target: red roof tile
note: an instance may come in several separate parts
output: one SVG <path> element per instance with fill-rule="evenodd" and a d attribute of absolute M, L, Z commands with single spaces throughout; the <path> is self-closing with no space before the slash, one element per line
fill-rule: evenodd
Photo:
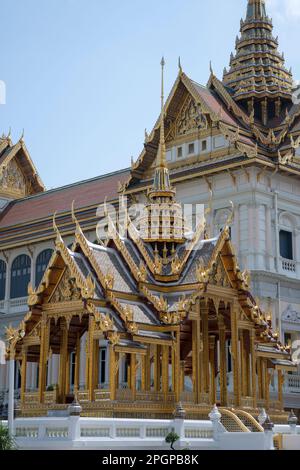
<path fill-rule="evenodd" d="M 7 208 L 0 219 L 0 229 L 6 227 L 19 224 L 26 223 L 36 220 L 45 218 L 53 215 L 55 211 L 60 212 L 65 212 L 71 210 L 72 201 L 74 200 L 76 209 L 86 207 L 103 202 L 107 196 L 108 201 L 118 198 L 118 185 L 119 181 L 123 183 L 129 177 L 129 171 L 128 169 L 71 185 L 44 192 L 38 195 L 20 200 L 13 201 Z"/>

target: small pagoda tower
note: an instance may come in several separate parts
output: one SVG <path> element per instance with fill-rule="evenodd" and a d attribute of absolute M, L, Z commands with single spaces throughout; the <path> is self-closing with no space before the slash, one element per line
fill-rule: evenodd
<path fill-rule="evenodd" d="M 161 104 L 160 127 L 160 139 L 152 187 L 148 192 L 148 199 L 144 213 L 140 220 L 140 231 L 142 239 L 146 242 L 151 244 L 155 252 L 165 259 L 174 254 L 176 250 L 176 245 L 182 244 L 186 241 L 185 232 L 186 228 L 183 214 L 182 205 L 176 202 L 175 197 L 176 191 L 171 185 L 169 171 L 166 160 L 165 128 L 164 83 L 164 71 L 165 61 L 162 57 L 161 66 Z"/>
<path fill-rule="evenodd" d="M 273 37 L 273 26 L 272 21 L 267 15 L 266 11 L 265 0 L 248 0 L 246 19 L 241 21 L 241 36 L 236 38 L 236 54 L 231 54 L 229 70 L 224 70 L 223 82 L 232 94 L 234 99 L 252 116 L 266 126 L 270 120 L 280 117 L 281 113 L 287 109 L 291 104 L 293 81 L 291 72 L 286 69 L 284 63 L 284 56 L 278 52 L 278 38 Z"/>

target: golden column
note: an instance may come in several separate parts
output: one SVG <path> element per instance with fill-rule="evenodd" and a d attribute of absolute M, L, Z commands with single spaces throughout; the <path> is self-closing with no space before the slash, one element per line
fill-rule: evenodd
<path fill-rule="evenodd" d="M 220 398 L 222 406 L 227 406 L 227 375 L 226 352 L 226 328 L 223 315 L 218 316 L 219 340 L 219 346 L 220 368 Z"/>
<path fill-rule="evenodd" d="M 185 388 L 185 361 L 180 361 L 180 392 L 184 392 Z"/>
<path fill-rule="evenodd" d="M 28 351 L 26 346 L 23 346 L 22 351 L 22 356 L 21 375 L 21 400 L 23 404 L 25 401 L 26 388 L 27 374 L 27 353 Z"/>
<path fill-rule="evenodd" d="M 169 390 L 169 347 L 163 344 L 162 349 L 162 390 L 164 397 L 165 401 L 167 398 Z"/>
<path fill-rule="evenodd" d="M 216 340 L 215 336 L 210 336 L 209 339 L 210 360 L 210 380 L 211 378 L 210 387 L 210 401 L 213 406 L 216 402 L 216 387 L 215 374 L 216 376 L 215 367 L 215 354 Z"/>
<path fill-rule="evenodd" d="M 95 385 L 94 380 L 95 376 L 95 372 L 94 368 L 95 366 L 94 362 L 95 358 L 95 347 L 94 334 L 95 320 L 93 316 L 90 316 L 89 321 L 88 340 L 89 348 L 88 346 L 89 352 L 88 356 L 89 358 L 89 364 L 88 371 L 89 369 L 88 378 L 88 379 L 89 400 L 92 401 L 94 400 L 94 395 Z"/>
<path fill-rule="evenodd" d="M 111 343 L 109 346 L 109 361 L 110 366 L 109 370 L 110 382 L 110 399 L 113 401 L 117 400 L 116 399 L 117 380 L 118 368 L 118 356 L 114 349 L 114 347 Z"/>
<path fill-rule="evenodd" d="M 150 344 L 147 349 L 147 353 L 145 359 L 145 369 L 146 367 L 145 374 L 145 387 L 146 391 L 150 391 L 151 389 L 151 351 Z"/>
<path fill-rule="evenodd" d="M 46 373 L 48 356 L 49 348 L 49 342 L 50 338 L 49 320 L 46 315 L 47 314 L 43 313 L 41 323 L 41 336 L 40 351 L 39 374 L 39 387 L 38 385 L 39 393 L 39 400 L 42 404 L 44 400 L 44 394 L 46 387 Z"/>
<path fill-rule="evenodd" d="M 283 386 L 285 381 L 285 377 L 283 372 L 281 371 L 283 370 L 278 370 L 278 400 L 280 404 L 280 409 L 282 410 L 284 409 L 283 400 Z"/>
<path fill-rule="evenodd" d="M 66 361 L 66 388 L 65 392 L 66 396 L 68 396 L 70 392 L 70 353 L 68 350 Z"/>
<path fill-rule="evenodd" d="M 132 392 L 132 397 L 134 401 L 136 398 L 136 384 L 137 366 L 137 361 L 136 354 L 132 353 L 131 355 L 130 372 L 130 384 Z"/>
<path fill-rule="evenodd" d="M 180 402 L 180 392 L 181 394 L 180 385 L 180 327 L 179 327 L 176 333 L 176 339 L 174 352 L 174 356 L 175 368 L 174 366 L 175 374 L 175 384 L 174 382 L 175 388 L 174 387 L 175 394 L 175 398 L 176 402 Z"/>
<path fill-rule="evenodd" d="M 201 349 L 200 332 L 200 318 L 192 322 L 192 363 L 193 385 L 194 399 L 196 404 L 199 404 L 201 400 L 201 374 L 200 353 Z"/>
<path fill-rule="evenodd" d="M 264 380 L 263 371 L 263 362 L 262 358 L 258 357 L 257 360 L 258 381 L 258 393 L 259 399 L 264 399 L 264 393 L 263 378 Z"/>
<path fill-rule="evenodd" d="M 61 336 L 60 353 L 60 357 L 59 380 L 59 389 L 60 399 L 63 404 L 65 402 L 66 394 L 66 387 L 67 381 L 66 383 L 67 368 L 68 346 L 68 327 L 65 319 L 61 318 L 60 323 Z"/>
<path fill-rule="evenodd" d="M 236 406 L 240 406 L 241 402 L 240 378 L 239 369 L 238 340 L 238 321 L 239 305 L 235 300 L 231 306 L 231 351 L 233 374 L 234 393 L 235 403 Z"/>
<path fill-rule="evenodd" d="M 250 332 L 247 330 L 243 330 L 241 333 L 241 347 L 242 369 L 242 384 L 243 395 L 248 397 L 251 395 L 250 378 L 250 339 L 249 341 L 250 336 Z"/>
<path fill-rule="evenodd" d="M 156 345 L 154 351 L 154 389 L 156 392 L 160 392 L 161 386 L 161 347 L 160 345 Z"/>
<path fill-rule="evenodd" d="M 270 388 L 270 384 L 271 376 L 268 369 L 268 360 L 266 359 L 264 359 L 264 372 L 265 376 L 264 379 L 265 387 L 265 391 L 266 409 L 268 410 L 270 406 L 270 391 L 269 393 Z"/>
<path fill-rule="evenodd" d="M 256 361 L 255 342 L 256 334 L 255 330 L 251 330 L 250 335 L 250 344 L 251 364 L 252 383 L 252 387 L 253 407 L 256 408 L 257 406 L 257 384 L 256 365 Z"/>
<path fill-rule="evenodd" d="M 88 334 L 87 334 L 85 342 L 85 379 L 85 389 L 88 390 L 89 376 L 89 341 Z"/>
<path fill-rule="evenodd" d="M 204 301 L 201 301 L 200 306 L 200 312 L 202 324 L 202 329 L 203 351 L 203 356 L 202 354 L 203 360 L 202 366 L 203 374 L 203 390 L 205 393 L 209 393 L 210 380 L 209 373 L 209 326 L 208 322 L 209 310 L 208 304 Z"/>
<path fill-rule="evenodd" d="M 93 343 L 94 358 L 93 360 L 94 368 L 93 381 L 94 389 L 98 389 L 99 385 L 99 341 L 98 339 L 95 339 Z"/>
<path fill-rule="evenodd" d="M 80 366 L 81 348 L 81 344 L 80 335 L 81 334 L 77 333 L 76 343 L 75 362 L 75 367 L 74 386 L 74 390 L 75 394 L 79 389 L 80 375 Z"/>
<path fill-rule="evenodd" d="M 144 393 L 146 391 L 147 373 L 147 356 L 145 355 L 144 354 L 141 358 L 141 389 Z"/>

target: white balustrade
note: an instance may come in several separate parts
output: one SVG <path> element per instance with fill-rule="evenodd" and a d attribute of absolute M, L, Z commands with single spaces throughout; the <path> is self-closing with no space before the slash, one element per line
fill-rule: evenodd
<path fill-rule="evenodd" d="M 296 273 L 297 268 L 297 264 L 296 262 L 292 260 L 282 259 L 282 267 L 283 271 L 291 273 Z"/>
<path fill-rule="evenodd" d="M 300 375 L 291 375 L 287 374 L 286 376 L 285 383 L 285 391 L 288 393 L 299 393 L 300 395 Z"/>
<path fill-rule="evenodd" d="M 165 439 L 168 434 L 176 429 L 176 425 L 174 420 L 138 420 L 103 418 L 86 418 L 78 417 L 80 429 L 79 437 L 76 441 L 75 447 L 98 448 L 128 448 L 135 446 L 148 448 L 157 447 L 168 448 Z M 74 441 L 72 441 L 72 426 L 74 426 L 74 417 L 67 418 L 49 417 L 43 418 L 19 418 L 15 420 L 15 436 L 17 445 L 22 449 L 42 449 L 53 448 L 57 445 L 65 449 L 74 448 Z M 186 420 L 184 423 L 184 431 L 183 435 L 190 443 L 194 443 L 201 446 L 201 440 L 207 448 L 214 445 L 212 423 L 209 421 L 194 421 Z"/>

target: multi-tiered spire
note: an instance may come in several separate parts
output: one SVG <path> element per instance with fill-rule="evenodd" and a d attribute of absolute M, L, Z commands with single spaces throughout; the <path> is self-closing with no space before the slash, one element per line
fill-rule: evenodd
<path fill-rule="evenodd" d="M 175 244 L 185 242 L 185 225 L 182 213 L 182 208 L 181 204 L 176 203 L 175 198 L 176 191 L 172 187 L 170 181 L 170 177 L 166 159 L 165 128 L 164 130 L 165 122 L 164 86 L 164 71 L 165 61 L 162 57 L 161 66 L 161 104 L 160 127 L 160 138 L 155 170 L 152 186 L 148 193 L 149 201 L 145 208 L 145 212 L 140 222 L 142 238 L 146 241 L 153 244 L 157 253 L 159 253 L 165 258 L 175 252 Z"/>
<path fill-rule="evenodd" d="M 175 195 L 175 191 L 171 187 L 169 175 L 169 172 L 166 161 L 166 147 L 165 140 L 164 117 L 164 73 L 165 61 L 163 56 L 161 63 L 161 104 L 160 127 L 160 140 L 159 147 L 156 164 L 154 179 L 152 188 L 149 193 L 150 200 L 151 199 L 159 197 L 167 198 L 171 198 Z"/>
<path fill-rule="evenodd" d="M 293 79 L 291 72 L 284 67 L 284 56 L 278 52 L 278 39 L 273 37 L 273 26 L 272 21 L 267 15 L 266 11 L 265 0 L 248 0 L 246 20 L 241 20 L 241 36 L 236 38 L 236 55 L 231 55 L 229 72 L 225 68 L 223 82 L 232 92 L 234 99 L 242 104 L 250 114 L 253 114 L 266 125 L 269 119 L 279 115 L 291 100 Z"/>

